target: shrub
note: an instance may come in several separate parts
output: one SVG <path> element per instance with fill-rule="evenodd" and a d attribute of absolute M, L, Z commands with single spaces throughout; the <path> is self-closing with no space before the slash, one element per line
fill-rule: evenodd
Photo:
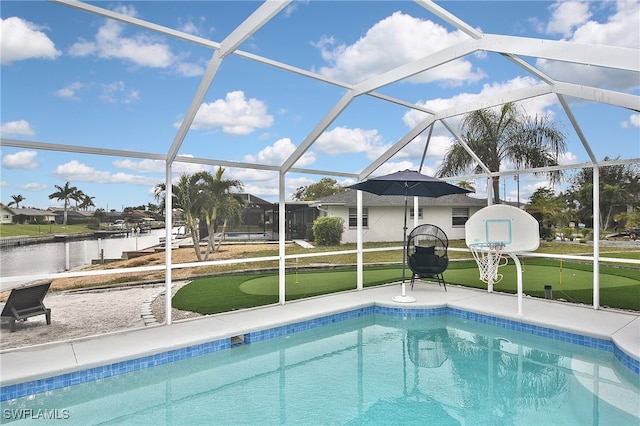
<path fill-rule="evenodd" d="M 541 227 L 540 230 L 540 237 L 545 240 L 548 241 L 553 241 L 554 239 L 555 233 L 553 229 L 549 227 Z"/>
<path fill-rule="evenodd" d="M 341 240 L 342 234 L 344 230 L 344 219 L 336 217 L 323 216 L 325 217 L 320 217 L 315 220 L 312 229 L 315 243 L 321 246 L 339 245 Z"/>

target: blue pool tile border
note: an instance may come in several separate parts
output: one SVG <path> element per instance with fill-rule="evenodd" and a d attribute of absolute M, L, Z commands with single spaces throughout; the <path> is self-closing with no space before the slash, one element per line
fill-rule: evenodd
<path fill-rule="evenodd" d="M 243 337 L 243 344 L 255 342 L 373 314 L 378 314 L 406 318 L 418 318 L 442 316 L 447 315 L 458 318 L 496 326 L 512 330 L 605 351 L 612 352 L 622 365 L 636 374 L 640 374 L 640 361 L 627 354 L 607 339 L 597 338 L 507 319 L 448 307 L 426 308 L 401 308 L 374 305 L 263 330 L 246 333 Z M 231 337 L 214 341 L 107 365 L 18 384 L 4 386 L 0 387 L 0 401 L 5 401 L 92 381 L 98 380 L 121 374 L 231 348 Z"/>
<path fill-rule="evenodd" d="M 106 378 L 151 367 L 181 360 L 229 348 L 231 347 L 230 339 L 222 339 L 214 341 L 143 357 L 84 370 L 64 374 L 44 379 L 35 380 L 18 384 L 4 386 L 0 387 L 0 401 L 4 401 L 49 391 L 70 386 Z"/>

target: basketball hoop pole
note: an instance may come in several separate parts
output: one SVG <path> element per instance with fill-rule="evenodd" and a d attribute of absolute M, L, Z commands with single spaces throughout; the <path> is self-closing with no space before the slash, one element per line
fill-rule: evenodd
<path fill-rule="evenodd" d="M 513 259 L 516 266 L 517 272 L 517 308 L 518 312 L 516 313 L 520 316 L 523 316 L 523 273 L 522 269 L 521 264 L 517 256 L 513 253 L 508 253 L 511 258 Z"/>
<path fill-rule="evenodd" d="M 492 275 L 490 275 L 487 282 L 487 289 L 488 293 L 492 293 L 493 291 L 493 289 L 494 279 Z M 492 257 L 495 256 L 500 256 L 496 253 L 492 253 L 490 250 L 489 253 L 486 255 L 489 256 L 489 263 L 492 263 L 493 261 Z"/>

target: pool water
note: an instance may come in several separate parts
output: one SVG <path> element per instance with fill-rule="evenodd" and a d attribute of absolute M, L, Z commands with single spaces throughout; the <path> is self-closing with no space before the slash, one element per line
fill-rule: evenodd
<path fill-rule="evenodd" d="M 239 346 L 209 354 L 1 403 L 3 422 L 43 424 L 43 416 L 57 416 L 52 422 L 66 424 L 180 424 L 334 424 L 357 425 L 381 424 L 464 425 L 637 425 L 640 417 L 640 378 L 617 361 L 612 353 L 448 316 L 406 319 L 378 314 L 372 314 L 342 322 Z"/>

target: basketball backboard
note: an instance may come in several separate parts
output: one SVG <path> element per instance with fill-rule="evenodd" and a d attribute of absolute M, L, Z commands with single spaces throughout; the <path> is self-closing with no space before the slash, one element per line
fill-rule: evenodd
<path fill-rule="evenodd" d="M 515 207 L 503 204 L 498 204 L 485 207 L 473 214 L 467 221 L 465 225 L 465 238 L 467 246 L 480 243 L 504 243 L 503 252 L 508 253 L 535 251 L 539 246 L 539 225 L 537 220 L 525 211 Z"/>

